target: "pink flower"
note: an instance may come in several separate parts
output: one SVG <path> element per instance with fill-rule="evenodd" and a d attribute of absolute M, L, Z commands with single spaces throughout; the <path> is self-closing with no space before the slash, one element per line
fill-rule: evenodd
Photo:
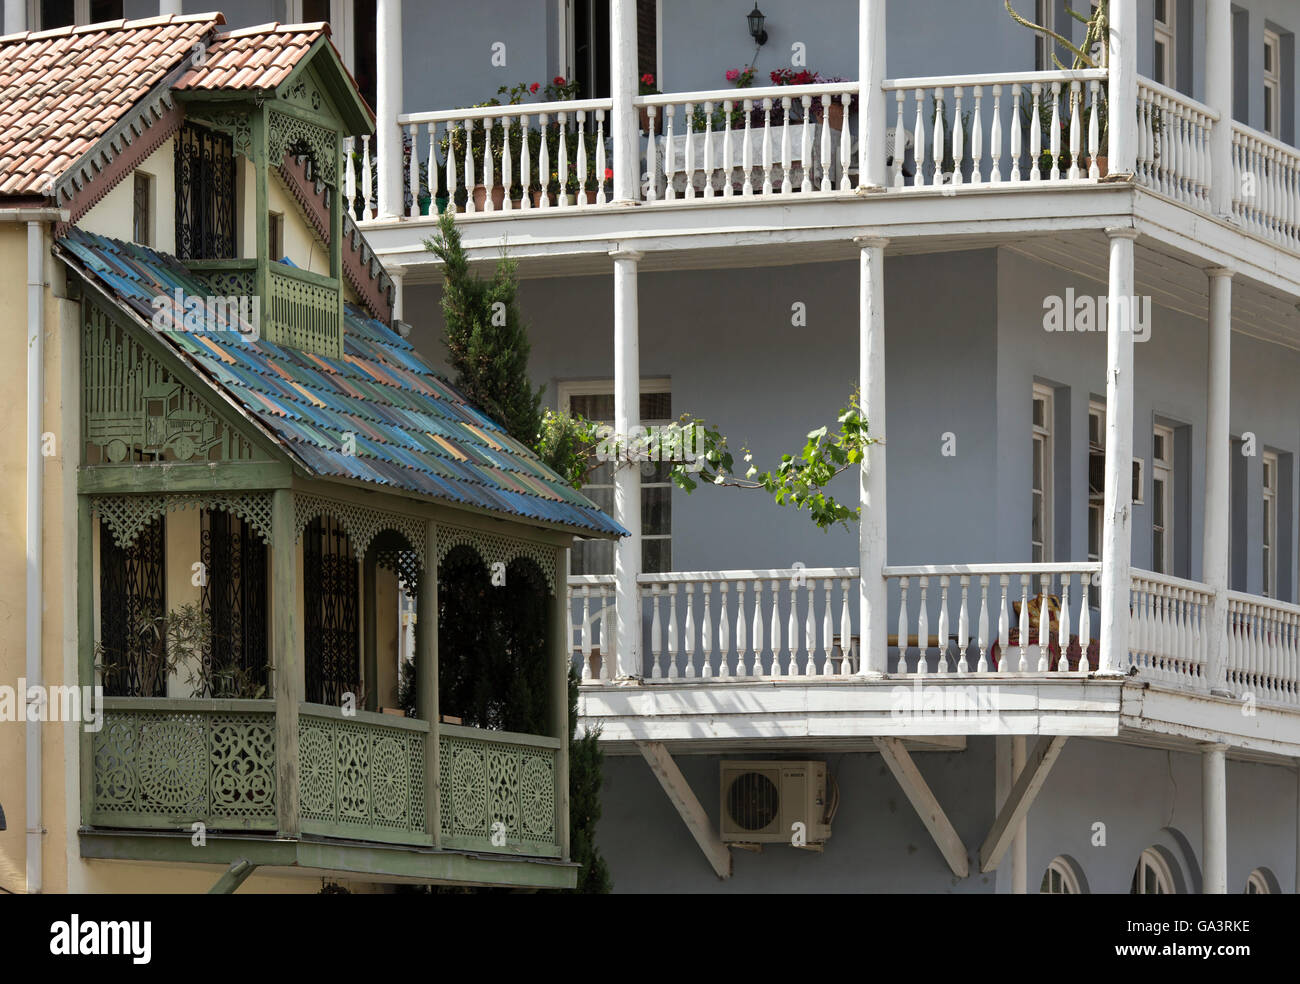
<path fill-rule="evenodd" d="M 725 77 L 727 81 L 734 82 L 738 80 L 740 75 L 739 71 L 735 69 L 727 70 Z"/>
<path fill-rule="evenodd" d="M 530 85 L 529 89 L 530 93 L 535 94 L 537 93 L 540 87 L 540 83 L 535 82 Z"/>

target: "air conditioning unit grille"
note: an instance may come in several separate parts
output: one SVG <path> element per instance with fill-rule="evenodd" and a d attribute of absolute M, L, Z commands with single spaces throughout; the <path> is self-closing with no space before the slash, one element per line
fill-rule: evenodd
<path fill-rule="evenodd" d="M 757 772 L 746 772 L 736 777 L 731 784 L 728 796 L 729 816 L 736 825 L 747 831 L 761 831 L 768 827 L 778 818 L 780 809 L 780 797 L 778 788 L 767 776 Z"/>

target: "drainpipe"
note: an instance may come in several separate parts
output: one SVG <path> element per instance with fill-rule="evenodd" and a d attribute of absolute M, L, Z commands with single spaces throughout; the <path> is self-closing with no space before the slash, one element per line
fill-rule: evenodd
<path fill-rule="evenodd" d="M 27 426 L 26 545 L 26 681 L 28 688 L 42 686 L 42 630 L 43 608 L 42 581 L 42 542 L 43 520 L 42 483 L 43 461 L 41 446 L 43 396 L 44 230 L 42 221 L 30 220 L 27 224 Z M 26 722 L 26 881 L 28 894 L 39 894 L 42 889 L 43 856 L 41 723 L 28 716 Z"/>

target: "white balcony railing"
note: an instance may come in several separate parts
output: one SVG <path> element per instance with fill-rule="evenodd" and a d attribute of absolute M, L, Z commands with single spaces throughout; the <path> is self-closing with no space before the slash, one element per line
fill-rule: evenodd
<path fill-rule="evenodd" d="M 1234 693 L 1251 696 L 1257 701 L 1295 706 L 1300 703 L 1300 607 L 1251 595 L 1228 592 L 1228 645 L 1226 657 L 1227 685 Z"/>
<path fill-rule="evenodd" d="M 1174 90 L 1140 77 L 1138 84 L 1138 153 L 1137 178 L 1143 185 L 1195 208 L 1209 209 L 1213 178 L 1211 160 L 1211 136 L 1219 118 L 1214 110 Z"/>
<path fill-rule="evenodd" d="M 1233 124 L 1234 213 L 1250 232 L 1300 252 L 1300 152 L 1258 131 Z"/>
<path fill-rule="evenodd" d="M 1166 575 L 1143 571 L 1133 571 L 1130 599 L 1129 660 L 1143 677 L 1198 689 L 1207 689 L 1207 659 L 1214 595 L 1205 585 Z"/>

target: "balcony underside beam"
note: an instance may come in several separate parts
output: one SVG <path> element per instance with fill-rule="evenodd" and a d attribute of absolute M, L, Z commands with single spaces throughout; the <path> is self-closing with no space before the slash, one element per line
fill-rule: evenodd
<path fill-rule="evenodd" d="M 704 809 L 678 767 L 661 742 L 637 742 L 638 748 L 720 880 L 729 878 L 732 871 L 731 852 L 717 834 Z"/>
<path fill-rule="evenodd" d="M 883 737 L 875 739 L 878 750 L 953 872 L 959 879 L 969 876 L 969 860 L 965 846 L 900 739 Z"/>
<path fill-rule="evenodd" d="M 989 834 L 980 850 L 980 871 L 986 873 L 997 868 L 1048 776 L 1066 741 L 1066 736 L 1057 735 L 1043 738 L 1037 743 L 1000 811 Z"/>

